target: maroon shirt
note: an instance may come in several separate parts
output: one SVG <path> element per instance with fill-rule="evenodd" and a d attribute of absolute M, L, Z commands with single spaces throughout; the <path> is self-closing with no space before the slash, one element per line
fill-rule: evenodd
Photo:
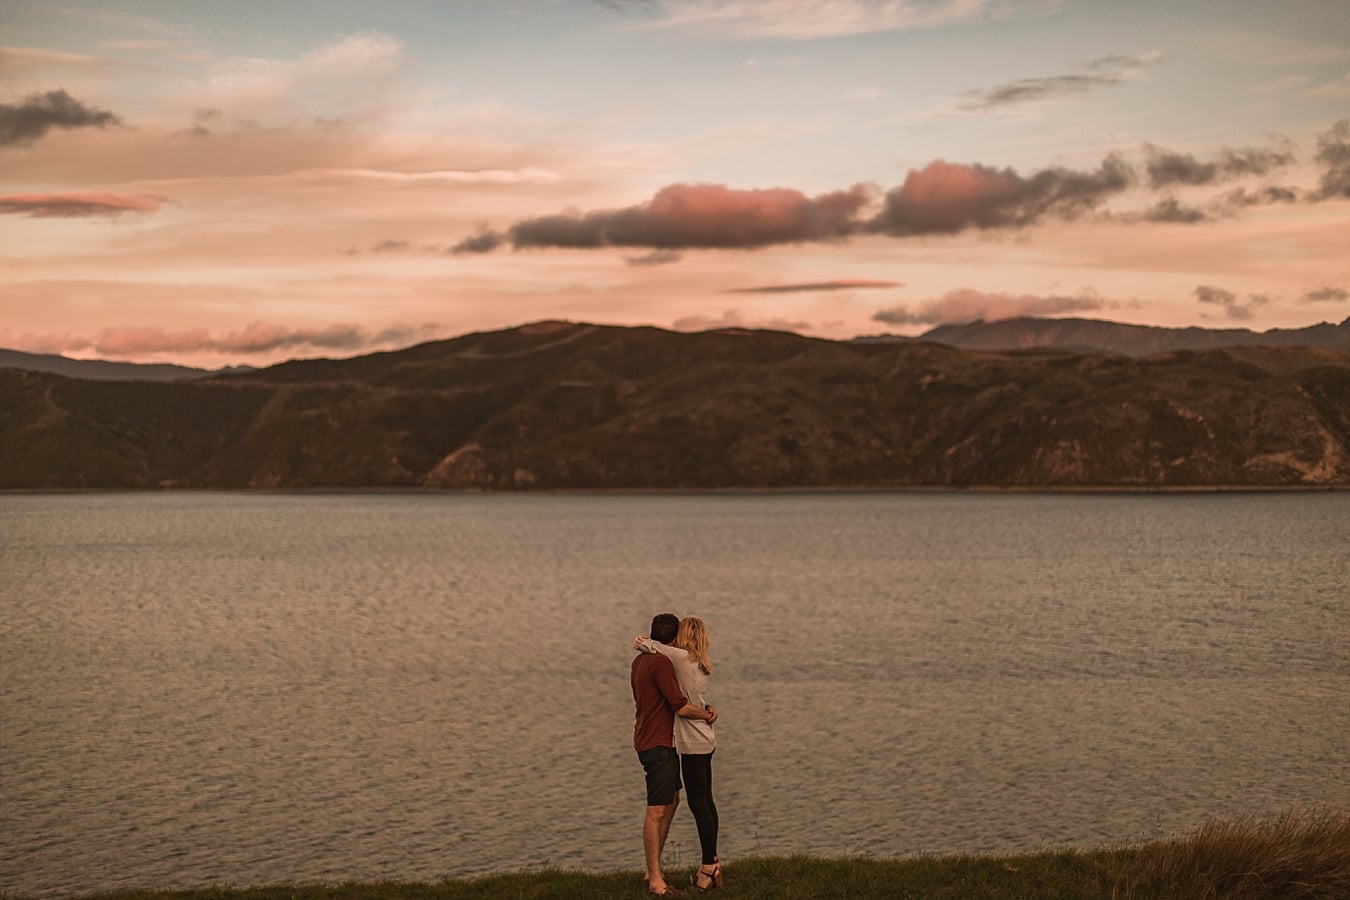
<path fill-rule="evenodd" d="M 673 747 L 673 725 L 676 711 L 685 706 L 687 701 L 678 684 L 671 661 L 660 653 L 639 653 L 633 661 L 631 668 L 631 680 L 635 706 L 634 747 L 639 752 L 659 746 Z"/>

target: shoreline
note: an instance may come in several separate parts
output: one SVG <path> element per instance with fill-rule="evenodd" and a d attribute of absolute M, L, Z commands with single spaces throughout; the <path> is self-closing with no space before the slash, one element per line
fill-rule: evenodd
<path fill-rule="evenodd" d="M 585 495 L 690 496 L 866 494 L 879 495 L 923 494 L 994 494 L 1087 495 L 1335 493 L 1350 491 L 1350 482 L 1313 485 L 1190 485 L 1168 486 L 1106 485 L 1023 486 L 763 486 L 714 487 L 520 488 L 512 489 L 375 486 L 297 487 L 76 487 L 0 488 L 0 495 L 132 494 L 377 495 L 447 495 L 516 496 Z"/>
<path fill-rule="evenodd" d="M 1184 900 L 1212 900 L 1215 896 L 1255 899 L 1283 897 L 1329 898 L 1350 896 L 1350 813 L 1331 806 L 1313 806 L 1270 816 L 1241 816 L 1230 820 L 1210 819 L 1185 834 L 1090 849 L 1065 848 L 1010 855 L 923 855 L 891 858 L 860 855 L 845 857 L 747 857 L 726 862 L 726 895 L 745 898 L 818 897 L 880 898 L 905 897 L 1005 900 L 1044 897 L 1069 897 L 1132 900 L 1164 896 Z M 442 878 L 434 882 L 294 882 L 237 886 L 229 882 L 194 888 L 137 888 L 68 895 L 83 900 L 394 900 L 475 898 L 479 900 L 580 900 L 595 897 L 649 897 L 646 883 L 637 869 L 581 870 L 548 868 L 468 878 Z M 683 888 L 692 877 L 693 865 L 667 867 L 668 882 Z M 0 895 L 15 900 L 43 897 L 4 889 Z"/>

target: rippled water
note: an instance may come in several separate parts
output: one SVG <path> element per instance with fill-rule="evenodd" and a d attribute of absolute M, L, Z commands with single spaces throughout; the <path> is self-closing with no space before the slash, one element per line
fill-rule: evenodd
<path fill-rule="evenodd" d="M 786 853 L 909 855 L 925 852 L 1014 852 L 1138 839 L 1187 829 L 1210 815 L 1279 811 L 1309 801 L 1348 805 L 1350 494 L 1184 495 L 679 495 L 558 496 L 142 494 L 0 496 L 0 890 L 40 896 L 112 888 L 359 879 L 425 879 L 552 866 L 641 869 L 642 773 L 632 752 L 627 640 L 661 610 L 701 614 L 714 632 L 712 698 L 722 713 L 715 770 L 724 857 Z M 692 866 L 698 841 L 682 808 L 667 859 Z"/>

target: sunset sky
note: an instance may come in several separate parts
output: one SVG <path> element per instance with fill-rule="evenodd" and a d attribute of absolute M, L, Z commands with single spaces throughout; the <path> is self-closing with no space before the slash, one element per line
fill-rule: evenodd
<path fill-rule="evenodd" d="M 438 0 L 231 2 L 0 0 L 0 348 L 211 366 L 354 354 L 550 318 L 672 328 L 769 327 L 834 338 L 885 332 L 917 334 L 943 322 L 1018 315 L 1083 316 L 1147 324 L 1293 328 L 1350 317 L 1350 2 L 1334 0 Z"/>

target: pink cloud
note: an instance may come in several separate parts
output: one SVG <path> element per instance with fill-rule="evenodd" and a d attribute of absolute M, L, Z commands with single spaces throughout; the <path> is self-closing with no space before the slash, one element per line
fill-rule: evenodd
<path fill-rule="evenodd" d="M 518 221 L 505 232 L 483 231 L 454 247 L 458 253 L 487 252 L 509 242 L 514 248 L 547 247 L 570 248 L 643 247 L 655 250 L 714 249 L 753 249 L 785 244 L 842 240 L 864 232 L 900 236 L 953 234 L 967 229 L 1021 228 L 1049 219 L 1074 219 L 1089 212 L 1134 183 L 1133 169 L 1118 157 L 1109 156 L 1094 170 L 1045 169 L 1024 177 L 1012 170 L 935 161 L 921 170 L 911 171 L 902 185 L 886 193 L 881 211 L 868 221 L 860 215 L 875 200 L 877 188 L 863 184 L 813 197 L 791 188 L 741 190 L 717 184 L 675 184 L 661 189 L 648 203 L 615 210 L 575 211 Z"/>
<path fill-rule="evenodd" d="M 481 252 L 492 249 L 507 239 L 515 248 L 540 247 L 590 248 L 610 246 L 674 250 L 694 248 L 747 249 L 787 243 L 841 239 L 857 230 L 857 214 L 872 198 L 872 189 L 862 185 L 813 197 L 789 188 L 740 190 L 717 184 L 679 184 L 663 188 L 646 204 L 615 210 L 566 213 L 519 221 L 503 236 L 483 232 L 455 248 L 460 252 Z"/>
<path fill-rule="evenodd" d="M 899 306 L 881 310 L 874 314 L 873 320 L 895 325 L 914 324 L 943 324 L 976 321 L 994 321 L 1025 316 L 1042 316 L 1096 310 L 1119 305 L 1092 292 L 1085 292 L 1075 295 L 1047 295 L 991 293 L 966 288 L 949 292 L 941 297 L 927 301 L 914 308 Z"/>
<path fill-rule="evenodd" d="M 908 174 L 903 185 L 887 193 L 883 209 L 871 224 L 874 230 L 895 236 L 930 234 L 953 234 L 966 229 L 1021 228 L 1049 217 L 1071 219 L 1090 211 L 1110 196 L 1128 188 L 1134 179 L 1130 167 L 1117 157 L 1108 157 L 1096 171 L 1082 172 L 1064 169 L 1046 169 L 1025 177 L 1008 168 L 998 169 L 978 164 L 954 164 L 939 160 Z"/>
<path fill-rule="evenodd" d="M 106 328 L 91 337 L 66 334 L 16 334 L 0 328 L 0 344 L 12 349 L 43 353 L 91 353 L 101 357 L 121 358 L 168 353 L 180 354 L 203 353 L 245 355 L 297 349 L 330 350 L 355 352 L 378 347 L 404 346 L 436 336 L 441 328 L 431 324 L 419 326 L 395 325 L 373 332 L 355 324 L 338 323 L 316 328 L 294 327 L 254 321 L 239 330 L 213 335 L 206 328 L 172 331 L 156 326 L 121 326 Z"/>
<path fill-rule="evenodd" d="M 761 329 L 798 332 L 811 330 L 811 323 L 777 318 L 748 318 L 737 310 L 726 310 L 719 318 L 702 315 L 687 316 L 675 320 L 671 326 L 674 330 L 687 332 L 734 328 L 749 329 Z"/>
<path fill-rule="evenodd" d="M 90 338 L 71 335 L 67 333 L 59 334 L 52 333 L 42 334 L 27 332 L 15 332 L 5 328 L 0 328 L 0 347 L 26 352 L 44 354 L 63 354 L 78 353 L 89 349 L 91 342 Z"/>
<path fill-rule="evenodd" d="M 682 260 L 684 255 L 679 252 L 671 250 L 654 250 L 646 254 L 634 257 L 626 257 L 625 261 L 628 265 L 638 267 L 648 267 L 674 264 Z"/>
<path fill-rule="evenodd" d="M 157 327 L 144 327 L 122 326 L 107 329 L 89 343 L 90 348 L 101 354 L 113 356 L 126 356 L 144 352 L 191 352 L 201 349 L 212 341 L 206 329 L 195 329 L 173 333 Z"/>
<path fill-rule="evenodd" d="M 153 198 L 141 197 L 112 193 L 33 193 L 0 195 L 0 214 L 16 214 L 44 218 L 73 218 L 97 216 L 115 216 L 131 212 L 140 213 L 157 212 L 160 208 L 160 202 Z"/>

